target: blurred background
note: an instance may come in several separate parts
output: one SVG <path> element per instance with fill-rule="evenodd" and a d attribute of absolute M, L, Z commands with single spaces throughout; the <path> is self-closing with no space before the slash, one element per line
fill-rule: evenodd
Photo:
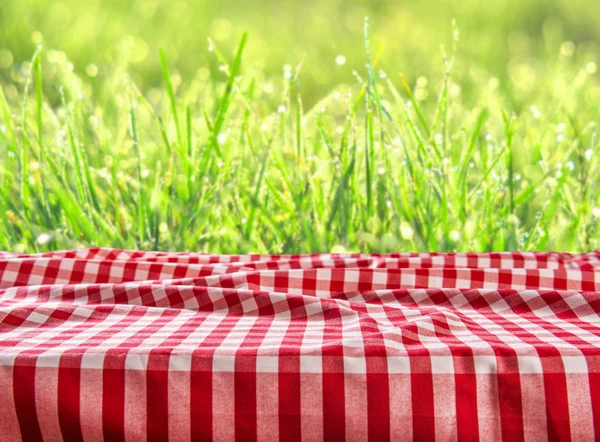
<path fill-rule="evenodd" d="M 117 66 L 126 69 L 143 90 L 161 86 L 158 48 L 163 47 L 174 70 L 184 81 L 218 68 L 218 64 L 209 52 L 207 38 L 211 37 L 223 52 L 229 54 L 235 47 L 242 33 L 248 30 L 250 38 L 246 53 L 247 69 L 253 68 L 267 76 L 280 76 L 285 65 L 297 66 L 303 59 L 302 82 L 304 100 L 310 104 L 330 91 L 333 85 L 355 82 L 353 70 L 364 72 L 363 17 L 369 16 L 372 23 L 373 53 L 382 50 L 380 65 L 391 76 L 403 72 L 410 81 L 443 73 L 441 44 L 452 46 L 452 19 L 456 20 L 460 33 L 456 79 L 466 105 L 477 102 L 477 88 L 468 85 L 494 77 L 517 112 L 522 104 L 534 101 L 538 89 L 546 86 L 535 79 L 557 64 L 561 55 L 588 63 L 597 59 L 600 52 L 600 2 L 596 0 L 469 0 L 454 1 L 438 0 L 313 0 L 292 1 L 288 0 L 131 0 L 3 0 L 0 6 L 0 77 L 19 77 L 24 63 L 30 59 L 36 46 L 42 44 L 50 59 L 70 59 L 76 73 L 87 78 L 96 89 Z"/>
<path fill-rule="evenodd" d="M 364 251 L 588 250 L 600 244 L 600 145 L 597 133 L 600 114 L 600 0 L 295 0 L 0 0 L 0 215 L 0 247 L 25 251 L 93 245 L 170 250 L 200 250 L 218 253 L 330 251 L 337 246 Z M 376 66 L 369 81 L 376 86 L 382 101 L 362 99 L 368 74 L 363 23 L 368 15 L 371 26 L 371 54 Z M 238 72 L 234 54 L 245 31 L 249 36 Z M 170 72 L 163 75 L 161 47 Z M 455 56 L 449 77 L 445 59 Z M 55 169 L 42 153 L 58 162 Z"/>

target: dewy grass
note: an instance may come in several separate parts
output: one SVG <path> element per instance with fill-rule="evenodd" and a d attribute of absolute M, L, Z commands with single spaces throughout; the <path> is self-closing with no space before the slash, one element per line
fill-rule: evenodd
<path fill-rule="evenodd" d="M 165 52 L 156 55 L 162 66 L 163 88 L 145 90 L 118 68 L 104 78 L 100 87 L 90 88 L 66 60 L 55 60 L 45 49 L 35 53 L 23 81 L 3 81 L 0 98 L 0 249 L 28 252 L 87 246 L 108 246 L 137 249 L 188 250 L 222 253 L 256 253 L 434 251 L 566 250 L 579 251 L 600 247 L 600 154 L 596 129 L 598 115 L 586 104 L 586 94 L 596 87 L 582 68 L 563 64 L 553 82 L 573 85 L 571 95 L 558 104 L 549 79 L 547 95 L 515 112 L 507 89 L 492 87 L 495 78 L 481 79 L 479 104 L 466 107 L 457 91 L 454 75 L 466 75 L 454 53 L 447 54 L 442 76 L 410 82 L 403 74 L 389 74 L 378 68 L 378 54 L 372 59 L 368 23 L 364 24 L 366 70 L 355 73 L 357 84 L 333 86 L 332 92 L 306 106 L 301 85 L 303 65 L 285 68 L 283 77 L 277 81 L 245 66 L 244 49 L 253 42 L 245 33 L 230 63 L 212 40 L 210 49 L 218 66 L 207 77 L 183 78 L 173 75 Z M 262 93 L 278 84 L 277 100 Z"/>

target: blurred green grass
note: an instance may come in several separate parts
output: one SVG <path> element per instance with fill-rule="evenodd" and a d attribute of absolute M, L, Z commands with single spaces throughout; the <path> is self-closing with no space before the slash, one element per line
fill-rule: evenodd
<path fill-rule="evenodd" d="M 141 88 L 160 87 L 161 79 L 157 48 L 164 47 L 171 63 L 183 78 L 191 78 L 200 68 L 214 66 L 214 59 L 207 51 L 207 38 L 211 37 L 225 50 L 232 51 L 244 31 L 250 32 L 250 43 L 246 52 L 248 65 L 269 76 L 280 75 L 284 64 L 296 65 L 304 58 L 303 92 L 307 100 L 314 101 L 330 91 L 334 84 L 353 82 L 352 70 L 363 71 L 365 60 L 362 44 L 362 28 L 364 17 L 369 16 L 373 25 L 373 43 L 376 48 L 383 46 L 381 67 L 389 72 L 404 72 L 408 79 L 438 74 L 442 71 L 440 45 L 449 41 L 452 19 L 456 20 L 462 34 L 459 55 L 461 62 L 455 78 L 466 83 L 463 92 L 471 104 L 478 99 L 473 82 L 481 81 L 483 75 L 497 76 L 515 106 L 523 106 L 545 86 L 529 79 L 538 71 L 555 68 L 556 46 L 565 41 L 575 42 L 581 60 L 597 55 L 600 30 L 600 3 L 593 0 L 492 0 L 484 2 L 473 0 L 455 2 L 440 0 L 394 1 L 389 0 L 321 1 L 262 0 L 238 1 L 91 0 L 83 2 L 75 0 L 5 0 L 0 9 L 0 46 L 10 51 L 16 66 L 30 58 L 37 44 L 66 52 L 78 72 L 84 73 L 88 65 L 97 66 L 99 75 L 94 83 L 101 84 L 103 76 L 123 65 Z M 532 70 L 524 81 L 529 85 L 526 95 L 518 86 L 519 74 L 517 65 L 524 62 Z M 348 62 L 342 67 L 334 62 L 337 55 L 343 55 Z"/>
<path fill-rule="evenodd" d="M 5 0 L 0 8 L 0 84 L 6 100 L 0 132 L 0 213 L 0 249 L 37 250 L 93 245 L 223 252 L 288 252 L 426 250 L 586 249 L 600 245 L 599 163 L 596 130 L 600 92 L 600 3 L 592 0 L 388 1 L 144 1 Z M 377 63 L 370 77 L 363 35 L 364 16 L 370 16 L 372 56 Z M 250 34 L 235 81 L 230 77 L 234 52 L 245 30 Z M 447 60 L 453 52 L 453 19 L 461 32 L 450 76 L 446 76 Z M 169 95 L 158 50 L 164 48 L 173 94 Z M 31 56 L 40 45 L 42 50 L 32 65 Z"/>

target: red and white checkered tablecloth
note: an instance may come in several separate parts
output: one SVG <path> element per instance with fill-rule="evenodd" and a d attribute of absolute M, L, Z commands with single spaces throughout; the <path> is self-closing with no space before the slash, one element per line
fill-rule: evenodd
<path fill-rule="evenodd" d="M 136 441 L 189 440 L 457 440 L 592 440 L 600 438 L 600 251 L 580 255 L 559 253 L 415 254 L 363 255 L 224 256 L 190 253 L 139 252 L 99 248 L 32 255 L 0 253 L 0 440 Z"/>

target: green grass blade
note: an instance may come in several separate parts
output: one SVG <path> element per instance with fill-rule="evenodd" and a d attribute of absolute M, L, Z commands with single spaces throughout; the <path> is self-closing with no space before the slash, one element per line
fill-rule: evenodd
<path fill-rule="evenodd" d="M 179 146 L 183 147 L 183 141 L 182 136 L 175 97 L 168 65 L 164 49 L 161 48 L 159 51 L 163 77 L 168 96 L 174 123 L 175 125 Z"/>
<path fill-rule="evenodd" d="M 235 81 L 236 77 L 239 73 L 241 68 L 242 57 L 248 34 L 244 33 L 239 44 L 231 69 L 225 91 L 221 99 L 218 113 L 213 127 L 211 140 L 213 147 L 219 156 L 223 156 L 219 147 L 218 138 L 225 121 L 226 115 L 230 105 Z"/>

